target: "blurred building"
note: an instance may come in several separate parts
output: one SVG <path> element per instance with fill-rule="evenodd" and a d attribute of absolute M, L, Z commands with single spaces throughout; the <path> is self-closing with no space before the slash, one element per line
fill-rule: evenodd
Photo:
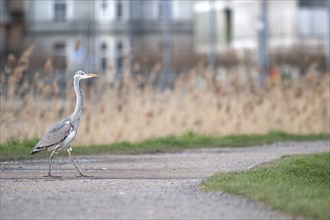
<path fill-rule="evenodd" d="M 35 45 L 31 66 L 42 67 L 48 58 L 52 58 L 52 63 L 56 69 L 67 69 L 71 72 L 77 69 L 84 69 L 88 71 L 106 71 L 112 69 L 122 69 L 138 62 L 144 66 L 153 65 L 158 62 L 165 63 L 170 59 L 171 66 L 182 66 L 194 64 L 195 58 L 199 55 L 205 56 L 211 52 L 218 54 L 232 48 L 239 50 L 257 50 L 258 31 L 261 27 L 259 20 L 261 12 L 261 0 L 255 0 L 87 0 L 0 0 L 0 52 L 2 56 L 11 53 L 20 54 L 22 50 L 31 44 Z M 327 39 L 326 35 L 328 23 L 326 4 L 326 0 L 268 0 L 268 48 L 287 48 L 291 46 L 300 44 L 317 45 L 325 45 Z"/>
<path fill-rule="evenodd" d="M 110 68 L 120 69 L 131 62 L 153 62 L 161 61 L 163 46 L 164 16 L 171 16 L 170 30 L 172 35 L 173 60 L 179 62 L 187 62 L 186 54 L 193 54 L 193 1 L 189 0 L 170 0 L 170 12 L 164 10 L 165 1 L 161 0 L 53 0 L 44 1 L 25 0 L 26 28 L 27 42 L 35 44 L 34 62 L 44 63 L 46 57 L 51 57 L 55 66 L 70 69 L 68 70 L 80 68 L 88 71 L 95 70 L 101 70 L 105 71 Z"/>
<path fill-rule="evenodd" d="M 24 2 L 20 0 L 0 0 L 0 53 L 1 57 L 5 56 L 9 53 L 19 53 L 23 50 L 25 46 L 24 41 Z"/>
<path fill-rule="evenodd" d="M 210 35 L 215 31 L 217 52 L 223 52 L 230 48 L 241 50 L 247 49 L 250 50 L 255 50 L 258 44 L 257 37 L 257 30 L 261 28 L 259 20 L 261 13 L 261 1 L 257 0 L 223 0 L 214 2 L 202 0 L 196 0 L 194 5 L 195 21 L 195 49 L 197 53 L 203 54 L 207 54 L 212 46 L 210 43 Z M 268 45 L 270 49 L 283 47 L 288 48 L 295 45 L 301 44 L 326 46 L 327 36 L 327 30 L 329 25 L 327 15 L 326 0 L 271 0 L 267 2 L 268 6 Z M 209 26 L 213 19 L 216 24 L 213 31 L 213 25 Z M 212 17 L 211 10 L 215 10 L 215 16 Z"/>

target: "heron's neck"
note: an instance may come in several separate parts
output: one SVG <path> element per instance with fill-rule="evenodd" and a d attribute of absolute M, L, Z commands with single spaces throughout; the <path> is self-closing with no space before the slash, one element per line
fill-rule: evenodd
<path fill-rule="evenodd" d="M 78 128 L 83 111 L 83 97 L 80 88 L 79 79 L 75 78 L 74 79 L 74 88 L 76 96 L 76 103 L 74 111 L 72 115 L 71 116 L 71 122 L 75 128 Z"/>

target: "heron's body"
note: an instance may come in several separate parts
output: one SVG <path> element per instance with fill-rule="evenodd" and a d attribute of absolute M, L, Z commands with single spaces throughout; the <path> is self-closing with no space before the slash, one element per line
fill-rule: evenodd
<path fill-rule="evenodd" d="M 58 122 L 48 129 L 46 133 L 42 136 L 40 140 L 32 150 L 30 154 L 34 154 L 44 150 L 52 151 L 50 158 L 50 163 L 48 176 L 51 176 L 50 172 L 51 168 L 52 158 L 55 153 L 60 150 L 67 150 L 68 154 L 74 165 L 77 169 L 80 175 L 83 176 L 83 175 L 79 170 L 72 159 L 70 152 L 72 150 L 70 146 L 76 135 L 80 122 L 82 116 L 83 108 L 83 99 L 79 83 L 80 79 L 84 79 L 96 76 L 95 74 L 86 74 L 81 71 L 77 71 L 74 77 L 74 87 L 76 95 L 77 100 L 74 112 L 69 116 Z"/>
<path fill-rule="evenodd" d="M 34 154 L 40 151 L 45 150 L 52 151 L 55 149 L 57 150 L 68 149 L 76 134 L 76 132 L 74 129 L 73 125 L 71 124 L 70 117 L 68 117 L 60 121 L 48 129 L 48 130 L 33 149 L 30 154 Z"/>

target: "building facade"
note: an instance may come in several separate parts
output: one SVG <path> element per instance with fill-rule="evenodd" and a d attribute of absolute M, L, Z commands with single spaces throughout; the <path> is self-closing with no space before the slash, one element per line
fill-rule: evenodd
<path fill-rule="evenodd" d="M 214 18 L 216 25 L 216 51 L 223 52 L 230 48 L 238 50 L 255 50 L 257 47 L 257 34 L 262 25 L 259 21 L 261 14 L 261 1 L 257 0 L 233 0 L 215 1 L 213 4 L 209 1 L 197 0 L 194 5 L 195 20 L 194 24 L 195 28 L 195 52 L 202 54 L 206 54 L 210 49 L 210 35 L 212 31 L 210 27 L 210 23 Z M 326 0 L 278 0 L 274 1 L 270 0 L 267 2 L 268 16 L 268 45 L 270 49 L 279 48 L 287 48 L 291 46 L 299 44 L 318 45 L 325 45 L 327 41 L 327 31 L 329 26 L 328 11 L 326 4 Z M 210 10 L 215 10 L 215 18 L 210 17 Z"/>
<path fill-rule="evenodd" d="M 9 53 L 18 53 L 22 51 L 25 47 L 24 40 L 24 33 L 25 29 L 24 20 L 24 5 L 23 1 L 19 0 L 0 0 L 0 53 L 1 57 L 5 56 Z M 16 43 L 21 42 L 23 43 Z"/>
<path fill-rule="evenodd" d="M 47 59 L 51 58 L 55 68 L 66 69 L 70 71 L 81 69 L 88 71 L 107 71 L 111 69 L 118 70 L 133 66 L 135 62 L 153 66 L 156 63 L 165 63 L 171 60 L 171 66 L 192 66 L 197 57 L 206 56 L 212 50 L 217 54 L 221 53 L 233 48 L 237 51 L 251 50 L 256 51 L 258 43 L 258 31 L 261 27 L 259 20 L 261 13 L 261 0 L 107 0 L 0 0 L 0 13 L 1 56 L 10 53 L 19 53 L 29 45 L 35 44 L 32 63 L 37 67 L 42 67 Z M 327 32 L 329 24 L 326 6 L 326 0 L 268 0 L 268 48 L 285 48 L 302 43 L 312 45 L 325 45 L 327 40 Z"/>
<path fill-rule="evenodd" d="M 36 61 L 44 62 L 46 56 L 52 56 L 55 65 L 70 70 L 82 68 L 88 71 L 105 71 L 112 68 L 120 69 L 135 62 L 141 62 L 148 60 L 161 61 L 164 44 L 164 34 L 165 28 L 164 19 L 169 15 L 171 20 L 170 30 L 172 39 L 172 48 L 173 60 L 185 62 L 185 54 L 193 54 L 193 20 L 192 1 L 188 0 L 183 1 L 179 0 L 133 0 L 56 0 L 40 1 L 26 0 L 25 5 L 27 42 L 35 44 L 35 53 L 40 57 L 35 57 Z M 166 10 L 168 5 L 170 9 Z"/>

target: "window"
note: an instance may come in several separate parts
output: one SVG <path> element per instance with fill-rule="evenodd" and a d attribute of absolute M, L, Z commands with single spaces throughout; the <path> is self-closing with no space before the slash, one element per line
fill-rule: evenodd
<path fill-rule="evenodd" d="M 326 7 L 326 0 L 299 0 L 299 6 L 302 7 L 317 7 L 321 8 L 322 7 Z"/>
<path fill-rule="evenodd" d="M 117 0 L 116 5 L 116 18 L 117 20 L 121 20 L 122 16 L 122 1 L 121 0 Z"/>
<path fill-rule="evenodd" d="M 65 56 L 65 43 L 61 43 L 63 42 L 54 44 L 54 52 L 55 56 Z"/>
<path fill-rule="evenodd" d="M 102 0 L 101 5 L 102 10 L 105 11 L 107 10 L 107 5 L 108 7 L 107 0 Z"/>
<path fill-rule="evenodd" d="M 298 30 L 301 37 L 306 38 L 322 38 L 326 37 L 327 31 L 327 21 L 328 19 L 326 5 L 326 0 L 299 0 L 299 5 L 300 7 L 298 11 Z"/>
<path fill-rule="evenodd" d="M 101 18 L 102 20 L 106 20 L 108 17 L 109 12 L 108 11 L 108 7 L 109 9 L 108 4 L 108 0 L 102 0 L 100 5 L 101 11 Z"/>
<path fill-rule="evenodd" d="M 59 43 L 55 43 L 53 47 L 54 55 L 54 65 L 60 68 L 65 68 L 66 64 L 66 47 L 65 43 L 61 42 L 57 42 Z"/>
<path fill-rule="evenodd" d="M 106 55 L 107 47 L 106 43 L 102 43 L 101 47 L 102 55 Z"/>
<path fill-rule="evenodd" d="M 57 22 L 64 22 L 66 21 L 67 7 L 66 0 L 55 0 L 54 5 L 54 21 Z"/>
<path fill-rule="evenodd" d="M 105 42 L 101 44 L 101 68 L 104 72 L 107 68 L 107 52 L 108 50 L 107 45 Z"/>
<path fill-rule="evenodd" d="M 119 41 L 116 46 L 116 66 L 118 71 L 120 71 L 122 69 L 123 63 L 123 59 L 122 54 L 123 46 L 121 41 Z"/>
<path fill-rule="evenodd" d="M 232 11 L 229 9 L 225 9 L 224 12 L 225 28 L 225 42 L 228 44 L 230 44 L 232 40 Z"/>

